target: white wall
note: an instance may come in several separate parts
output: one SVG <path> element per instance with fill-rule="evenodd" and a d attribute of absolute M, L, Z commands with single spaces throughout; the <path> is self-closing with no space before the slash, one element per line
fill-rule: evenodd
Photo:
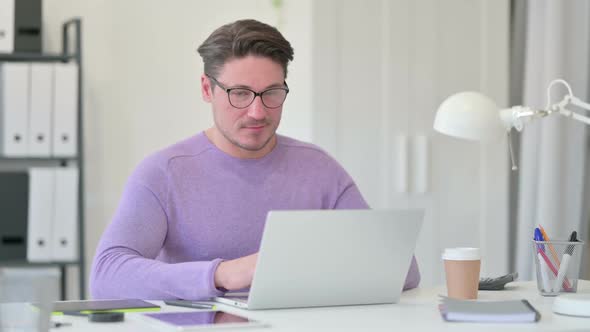
<path fill-rule="evenodd" d="M 504 148 L 481 149 L 478 145 L 449 139 L 433 133 L 431 127 L 435 106 L 449 93 L 468 88 L 486 91 L 502 105 L 507 98 L 506 46 L 507 16 L 496 11 L 506 9 L 507 0 L 488 8 L 491 0 L 470 1 L 402 0 L 341 1 L 283 0 L 283 8 L 278 10 L 272 6 L 273 0 L 177 1 L 151 0 L 44 0 L 45 50 L 59 51 L 61 21 L 74 16 L 81 16 L 83 24 L 86 183 L 86 255 L 88 271 L 98 240 L 116 209 L 125 181 L 136 164 L 147 154 L 206 128 L 212 123 L 209 106 L 200 100 L 199 81 L 202 65 L 195 48 L 218 26 L 240 18 L 256 18 L 279 27 L 295 48 L 295 60 L 290 68 L 288 82 L 291 89 L 285 108 L 281 133 L 318 143 L 339 159 L 358 182 L 362 191 L 374 207 L 413 206 L 431 207 L 421 242 L 430 246 L 419 249 L 426 283 L 441 281 L 440 245 L 479 245 L 488 228 L 500 232 L 504 229 L 505 201 L 498 199 L 504 192 L 504 176 L 493 169 L 505 161 Z M 396 195 L 396 132 L 409 135 L 424 134 L 430 144 L 429 156 L 438 167 L 427 166 L 431 189 L 430 195 Z M 460 227 L 477 234 L 476 239 L 457 237 Z M 490 57 L 486 51 L 490 45 L 501 45 Z M 428 242 L 442 235 L 446 237 L 435 246 Z M 70 297 L 76 297 L 75 283 L 70 283 Z M 453 222 L 447 227 L 439 220 Z M 499 246 L 500 256 L 507 249 Z M 469 194 L 461 190 L 471 186 Z M 499 260 L 491 266 L 504 264 Z"/>
<path fill-rule="evenodd" d="M 324 0 L 313 3 L 314 26 L 313 57 L 314 78 L 313 113 L 314 141 L 329 149 L 350 173 L 373 208 L 424 208 L 426 214 L 416 252 L 422 275 L 422 285 L 438 284 L 444 281 L 441 253 L 444 247 L 473 246 L 482 248 L 482 274 L 492 276 L 508 273 L 508 198 L 507 151 L 505 142 L 487 145 L 455 139 L 435 132 L 432 127 L 437 106 L 449 95 L 466 90 L 480 91 L 489 95 L 500 105 L 507 104 L 508 94 L 509 1 L 485 0 Z"/>
<path fill-rule="evenodd" d="M 148 154 L 209 127 L 212 123 L 209 105 L 203 102 L 200 95 L 200 75 L 202 71 L 202 61 L 195 49 L 215 28 L 238 19 L 254 18 L 278 27 L 295 49 L 295 60 L 289 69 L 288 83 L 291 89 L 284 111 L 284 119 L 279 132 L 305 140 L 310 140 L 311 89 L 309 84 L 311 51 L 308 42 L 311 32 L 309 21 L 310 0 L 285 1 L 282 9 L 274 8 L 271 0 L 183 1 L 145 0 L 93 0 L 89 1 L 69 0 L 45 0 L 43 4 L 44 26 L 44 47 L 46 51 L 59 51 L 61 46 L 61 23 L 65 20 L 77 16 L 82 18 L 83 32 L 84 107 L 86 184 L 86 271 L 88 271 L 98 240 L 116 210 L 125 181 L 135 166 Z M 69 273 L 68 293 L 72 299 L 77 296 L 75 274 Z"/>

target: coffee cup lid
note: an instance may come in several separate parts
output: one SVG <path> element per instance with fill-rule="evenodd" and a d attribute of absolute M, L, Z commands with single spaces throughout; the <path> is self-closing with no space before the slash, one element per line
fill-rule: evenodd
<path fill-rule="evenodd" d="M 442 256 L 442 260 L 477 260 L 481 259 L 480 250 L 479 248 L 446 248 Z"/>

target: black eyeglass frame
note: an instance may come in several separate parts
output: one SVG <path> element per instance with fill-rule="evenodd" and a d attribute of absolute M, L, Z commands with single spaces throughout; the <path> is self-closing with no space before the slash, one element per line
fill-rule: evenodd
<path fill-rule="evenodd" d="M 265 90 L 261 92 L 257 92 L 251 89 L 244 87 L 239 87 L 229 88 L 222 85 L 219 81 L 209 74 L 205 74 L 214 84 L 218 86 L 227 93 L 229 104 L 238 109 L 244 109 L 250 106 L 254 101 L 257 96 L 260 98 L 264 106 L 270 109 L 275 109 L 280 107 L 283 105 L 290 90 L 285 80 L 283 83 L 286 87 L 273 87 Z M 254 96 L 248 105 L 242 107 L 238 107 L 233 104 L 230 97 L 230 92 L 233 90 L 246 90 L 252 92 Z M 266 105 L 262 96 L 265 93 L 274 90 L 285 90 L 285 97 L 279 106 L 272 107 Z"/>

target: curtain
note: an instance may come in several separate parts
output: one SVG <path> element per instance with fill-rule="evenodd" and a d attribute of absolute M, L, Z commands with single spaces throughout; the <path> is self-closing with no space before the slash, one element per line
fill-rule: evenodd
<path fill-rule="evenodd" d="M 520 136 L 520 151 L 518 176 L 512 178 L 517 180 L 518 187 L 512 191 L 512 197 L 518 203 L 515 209 L 515 232 L 512 247 L 515 251 L 514 267 L 519 273 L 522 280 L 533 280 L 534 273 L 532 240 L 534 227 L 542 224 L 551 239 L 566 239 L 572 230 L 576 230 L 583 241 L 588 241 L 588 219 L 589 197 L 587 185 L 589 173 L 587 159 L 588 141 L 587 126 L 579 122 L 556 115 L 529 123 Z M 559 78 L 565 79 L 570 85 L 575 96 L 589 102 L 589 32 L 590 2 L 585 0 L 567 1 L 535 0 L 528 1 L 525 9 L 524 42 L 519 46 L 524 48 L 523 79 L 519 82 L 511 82 L 517 92 L 522 88 L 522 100 L 519 104 L 541 109 L 545 108 L 547 101 L 547 87 L 552 80 Z M 562 85 L 555 85 L 551 91 L 551 103 L 562 99 L 566 92 Z M 590 112 L 577 110 L 589 116 Z M 512 52 L 513 59 L 518 52 Z M 586 252 L 585 259 L 590 259 Z"/>

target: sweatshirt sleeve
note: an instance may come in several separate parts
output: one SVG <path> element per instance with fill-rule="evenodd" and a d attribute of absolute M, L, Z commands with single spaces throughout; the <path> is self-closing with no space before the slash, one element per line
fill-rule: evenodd
<path fill-rule="evenodd" d="M 221 259 L 215 259 L 211 261 L 187 262 L 172 264 L 156 260 L 167 234 L 167 218 L 166 211 L 158 196 L 147 187 L 132 179 L 128 182 L 116 214 L 100 240 L 94 259 L 90 279 L 91 296 L 96 299 L 135 298 L 159 300 L 166 299 L 200 299 L 223 294 L 214 287 L 214 273 Z"/>

